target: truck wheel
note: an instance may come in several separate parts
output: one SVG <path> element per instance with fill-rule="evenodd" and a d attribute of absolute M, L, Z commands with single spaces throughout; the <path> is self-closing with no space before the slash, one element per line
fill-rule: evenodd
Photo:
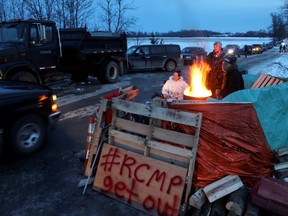
<path fill-rule="evenodd" d="M 119 68 L 118 64 L 114 61 L 111 61 L 106 64 L 105 63 L 103 68 L 102 68 L 100 76 L 98 77 L 100 81 L 100 82 L 105 83 L 114 83 L 118 81 L 119 75 Z"/>
<path fill-rule="evenodd" d="M 22 71 L 20 72 L 18 72 L 14 74 L 11 78 L 11 80 L 18 81 L 24 81 L 28 82 L 39 83 L 38 79 L 32 74 L 30 72 Z"/>
<path fill-rule="evenodd" d="M 172 70 L 173 72 L 176 67 L 176 65 L 174 61 L 173 60 L 169 60 L 165 63 L 165 67 L 166 71 L 172 72 Z"/>
<path fill-rule="evenodd" d="M 11 144 L 12 151 L 21 156 L 32 154 L 41 148 L 44 143 L 47 133 L 47 127 L 44 121 L 40 116 L 34 115 L 27 115 L 20 118 L 12 125 L 8 131 L 7 138 L 8 143 Z"/>

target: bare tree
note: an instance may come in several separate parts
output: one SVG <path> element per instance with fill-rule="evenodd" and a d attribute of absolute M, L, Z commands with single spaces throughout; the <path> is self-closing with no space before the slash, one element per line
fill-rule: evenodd
<path fill-rule="evenodd" d="M 108 31 L 113 32 L 119 32 L 126 31 L 130 28 L 135 25 L 136 21 L 136 18 L 132 16 L 130 17 L 127 16 L 127 12 L 130 10 L 135 10 L 136 8 L 134 5 L 134 0 L 130 0 L 129 2 L 126 0 L 97 0 L 98 9 L 98 16 L 103 28 Z"/>
<path fill-rule="evenodd" d="M 271 32 L 274 40 L 279 40 L 277 41 L 284 39 L 286 36 L 286 27 L 283 19 L 281 14 L 273 13 L 271 14 L 272 20 L 272 25 L 270 27 Z"/>
<path fill-rule="evenodd" d="M 23 0 L 26 6 L 26 10 L 27 10 L 30 17 L 37 19 L 45 19 L 50 20 L 54 18 L 55 17 L 54 8 L 56 0 Z"/>
<path fill-rule="evenodd" d="M 0 0 L 0 20 L 19 19 L 25 19 L 27 15 L 24 2 L 22 1 L 24 0 Z"/>

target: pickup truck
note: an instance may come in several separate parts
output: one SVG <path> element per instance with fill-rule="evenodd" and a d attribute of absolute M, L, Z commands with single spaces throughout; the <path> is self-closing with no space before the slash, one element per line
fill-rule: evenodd
<path fill-rule="evenodd" d="M 26 155 L 31 154 L 39 150 L 43 145 L 49 128 L 57 122 L 60 116 L 60 111 L 58 110 L 56 102 L 57 98 L 49 87 L 27 82 L 5 81 L 1 80 L 0 83 L 0 132 L 2 143 L 0 139 L 0 154 L 3 149 L 11 150 L 18 155 Z"/>
<path fill-rule="evenodd" d="M 4 21 L 0 22 L 0 79 L 26 81 L 44 84 L 61 79 L 63 73 L 67 72 L 72 74 L 71 78 L 76 81 L 85 81 L 89 75 L 97 77 L 101 83 L 114 83 L 118 81 L 119 76 L 123 75 L 123 63 L 126 57 L 127 45 L 127 37 L 125 33 L 120 34 L 105 32 L 98 32 L 90 33 L 84 28 L 57 29 L 55 22 L 44 20 L 39 20 L 30 19 L 26 20 L 18 20 Z"/>

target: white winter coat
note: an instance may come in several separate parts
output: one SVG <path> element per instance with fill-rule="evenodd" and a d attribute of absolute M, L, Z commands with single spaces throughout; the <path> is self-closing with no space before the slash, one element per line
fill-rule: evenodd
<path fill-rule="evenodd" d="M 164 85 L 162 89 L 162 94 L 169 95 L 172 99 L 177 100 L 183 100 L 183 94 L 185 89 L 190 86 L 184 81 L 182 75 L 179 80 L 175 81 L 173 80 L 173 76 L 170 76 L 169 79 Z"/>

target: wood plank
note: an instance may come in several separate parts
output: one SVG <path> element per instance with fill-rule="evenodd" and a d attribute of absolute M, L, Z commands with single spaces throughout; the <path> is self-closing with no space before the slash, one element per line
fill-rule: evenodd
<path fill-rule="evenodd" d="M 202 188 L 201 188 L 195 192 L 195 193 L 190 196 L 189 200 L 189 204 L 194 207 L 198 209 L 202 209 L 201 208 L 203 205 L 207 200 L 207 198 Z"/>
<path fill-rule="evenodd" d="M 133 102 L 116 99 L 112 99 L 112 108 L 115 109 L 123 111 L 128 113 L 132 113 L 145 116 L 152 118 L 169 121 L 176 123 L 184 124 L 187 125 L 197 127 L 199 126 L 199 120 L 202 116 L 201 112 L 196 114 L 194 113 L 186 112 L 170 109 L 153 106 L 152 105 L 148 105 L 137 103 L 133 103 Z"/>
<path fill-rule="evenodd" d="M 154 126 L 152 132 L 152 138 L 157 139 L 164 140 L 172 143 L 181 145 L 192 148 L 194 146 L 192 145 L 195 141 L 195 136 L 175 131 L 165 129 Z M 120 118 L 116 118 L 115 120 L 115 124 L 116 128 L 128 131 L 132 133 L 142 134 L 140 135 L 148 136 L 149 126 L 150 125 L 147 125 L 128 120 Z"/>
<path fill-rule="evenodd" d="M 111 197 L 139 209 L 149 214 L 158 215 L 160 211 L 162 215 L 178 216 L 187 169 L 179 167 L 141 155 L 137 154 L 112 146 L 108 144 L 104 144 L 97 171 L 93 187 L 94 189 Z"/>
<path fill-rule="evenodd" d="M 151 148 L 153 149 L 150 149 L 150 157 L 166 162 L 177 165 L 183 167 L 188 167 L 188 163 L 189 161 L 186 157 L 180 156 L 166 152 L 160 151 L 162 150 L 155 149 Z M 133 138 L 134 135 L 129 135 L 132 137 L 126 136 L 115 136 L 114 139 L 115 143 L 113 143 L 113 145 L 118 146 L 122 145 L 122 148 L 138 153 L 140 152 L 144 152 L 144 141 L 143 139 L 143 143 L 139 142 L 134 142 L 130 140 L 138 140 L 138 138 Z"/>
<path fill-rule="evenodd" d="M 277 81 L 277 79 L 273 77 L 272 76 L 265 86 L 272 86 L 275 81 Z"/>
<path fill-rule="evenodd" d="M 263 81 L 259 87 L 259 88 L 264 87 L 266 86 L 272 77 L 271 77 L 267 75 L 265 79 Z"/>
<path fill-rule="evenodd" d="M 189 149 L 180 148 L 172 145 L 159 142 L 155 141 L 152 141 L 148 140 L 147 142 L 147 146 L 150 146 L 148 147 L 156 149 L 166 152 L 180 156 L 187 157 L 187 158 L 191 158 L 192 156 L 192 151 Z"/>
<path fill-rule="evenodd" d="M 251 88 L 259 88 L 265 79 L 267 75 L 265 74 L 261 74 L 259 77 L 252 86 Z"/>
<path fill-rule="evenodd" d="M 193 143 L 195 143 L 195 136 L 193 135 L 183 133 L 171 130 L 169 130 L 157 127 L 154 127 L 153 130 L 152 134 L 152 138 L 158 139 L 161 140 L 165 140 L 168 142 L 192 148 L 193 147 Z"/>
<path fill-rule="evenodd" d="M 283 162 L 281 163 L 275 164 L 274 166 L 274 170 L 277 171 L 281 170 L 282 169 L 288 169 L 288 162 Z"/>
<path fill-rule="evenodd" d="M 243 187 L 243 184 L 239 176 L 235 175 L 229 175 L 225 177 L 210 184 L 203 188 L 203 190 L 207 197 L 210 203 L 220 198 L 229 194 L 242 187 Z"/>
<path fill-rule="evenodd" d="M 110 129 L 109 134 L 109 135 L 114 137 L 114 139 L 117 137 L 121 139 L 128 140 L 131 142 L 136 144 L 137 145 L 142 145 L 143 147 L 146 145 L 150 147 L 150 148 L 154 148 L 159 150 L 173 154 L 174 154 L 185 157 L 190 158 L 192 157 L 192 151 L 188 149 L 189 150 L 175 146 L 173 146 L 169 144 L 158 142 L 156 141 L 146 140 L 146 138 L 141 138 L 141 137 L 130 134 L 124 133 L 126 132 L 121 132 L 116 130 Z"/>
<path fill-rule="evenodd" d="M 273 151 L 273 154 L 277 157 L 279 157 L 283 156 L 287 154 L 288 156 L 288 147 L 282 147 L 284 148 L 279 148 Z"/>

